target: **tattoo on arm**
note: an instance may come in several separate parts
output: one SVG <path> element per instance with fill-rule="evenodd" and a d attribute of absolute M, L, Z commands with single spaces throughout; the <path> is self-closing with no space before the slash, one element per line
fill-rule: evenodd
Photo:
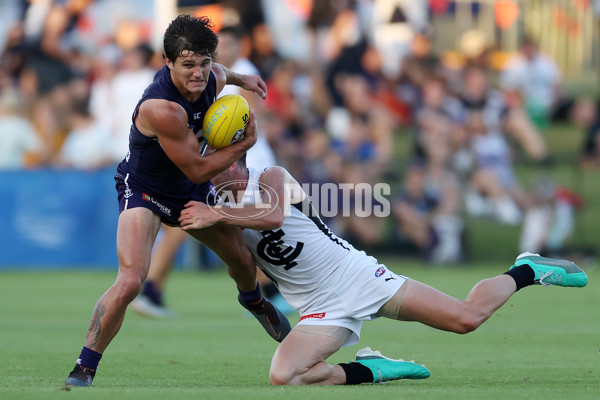
<path fill-rule="evenodd" d="M 106 311 L 105 305 L 98 301 L 94 310 L 91 321 L 89 326 L 87 335 L 88 343 L 87 347 L 90 348 L 95 347 L 97 344 L 101 334 L 101 319 L 104 315 Z"/>

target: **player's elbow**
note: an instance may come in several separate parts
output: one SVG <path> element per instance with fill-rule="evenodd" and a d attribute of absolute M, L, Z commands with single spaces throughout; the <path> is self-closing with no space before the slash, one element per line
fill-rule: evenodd
<path fill-rule="evenodd" d="M 210 164 L 207 163 L 205 159 L 201 157 L 201 160 L 194 160 L 193 164 L 192 162 L 178 166 L 188 179 L 195 184 L 200 184 L 208 182 L 216 176 L 219 172 L 212 169 Z"/>
<path fill-rule="evenodd" d="M 186 174 L 187 177 L 195 184 L 200 184 L 208 182 L 215 176 L 203 173 L 198 173 L 196 174 Z"/>

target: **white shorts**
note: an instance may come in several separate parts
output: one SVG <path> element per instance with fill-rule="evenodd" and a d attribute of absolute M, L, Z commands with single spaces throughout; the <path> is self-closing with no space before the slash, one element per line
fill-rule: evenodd
<path fill-rule="evenodd" d="M 342 347 L 355 344 L 359 341 L 362 322 L 366 320 L 373 320 L 378 318 L 377 313 L 385 303 L 389 301 L 406 281 L 406 277 L 393 273 L 385 265 L 372 263 L 373 264 L 350 266 L 343 276 L 348 278 L 342 280 L 334 287 L 329 289 L 327 300 L 304 311 L 297 325 L 323 325 L 345 327 L 353 332 Z"/>

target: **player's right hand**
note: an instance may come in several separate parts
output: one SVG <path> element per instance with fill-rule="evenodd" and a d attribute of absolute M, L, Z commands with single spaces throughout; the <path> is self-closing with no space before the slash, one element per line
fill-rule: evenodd
<path fill-rule="evenodd" d="M 246 129 L 244 134 L 244 138 L 237 143 L 243 143 L 247 149 L 251 148 L 255 144 L 257 140 L 257 125 L 254 110 L 250 108 L 250 115 L 248 125 Z"/>
<path fill-rule="evenodd" d="M 181 212 L 179 219 L 178 219 L 182 230 L 189 230 L 207 228 L 219 222 L 219 215 L 206 204 L 196 201 L 190 201 L 185 204 L 185 208 Z"/>

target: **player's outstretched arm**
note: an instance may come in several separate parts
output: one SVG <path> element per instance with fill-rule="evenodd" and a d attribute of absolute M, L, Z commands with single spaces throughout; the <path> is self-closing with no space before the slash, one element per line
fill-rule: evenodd
<path fill-rule="evenodd" d="M 260 182 L 261 192 L 260 202 L 242 205 L 226 205 L 208 206 L 202 203 L 191 201 L 186 205 L 179 219 L 182 229 L 186 230 L 206 228 L 219 222 L 244 228 L 263 230 L 272 230 L 282 226 L 285 216 L 289 211 L 290 203 L 301 201 L 306 195 L 298 184 L 284 168 L 278 167 L 270 167 L 261 174 Z"/>
<path fill-rule="evenodd" d="M 256 143 L 256 123 L 253 111 L 250 111 L 250 120 L 243 139 L 217 152 L 205 157 L 200 154 L 198 140 L 188 125 L 187 113 L 179 104 L 165 100 L 151 99 L 142 103 L 138 116 L 135 123 L 139 130 L 148 137 L 157 137 L 164 151 L 171 160 L 189 179 L 195 183 L 207 182 L 215 176 L 226 169 Z"/>
<path fill-rule="evenodd" d="M 212 70 L 217 80 L 217 91 L 220 92 L 223 88 L 225 84 L 232 84 L 240 87 L 245 90 L 251 91 L 257 93 L 261 98 L 265 99 L 267 95 L 267 88 L 266 84 L 262 79 L 262 78 L 256 75 L 246 75 L 237 73 L 218 63 L 213 63 Z"/>

